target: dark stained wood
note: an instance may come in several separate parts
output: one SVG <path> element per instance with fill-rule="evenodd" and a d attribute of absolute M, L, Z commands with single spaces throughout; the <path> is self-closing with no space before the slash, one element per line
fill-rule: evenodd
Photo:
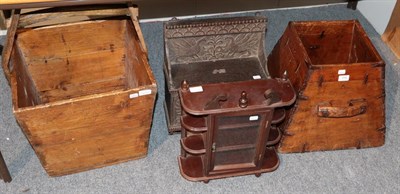
<path fill-rule="evenodd" d="M 182 127 L 191 132 L 204 132 L 207 130 L 206 123 L 206 117 L 204 116 L 197 116 L 189 115 L 191 116 L 183 115 L 185 116 L 181 116 L 181 123 Z"/>
<path fill-rule="evenodd" d="M 292 91 L 292 87 L 290 82 L 272 79 L 268 79 L 266 80 L 256 80 L 237 82 L 214 84 L 208 84 L 206 89 L 202 86 L 204 92 L 191 92 L 189 91 L 180 93 L 181 100 L 183 109 L 193 115 L 203 115 L 244 110 L 239 105 L 239 101 L 242 91 L 246 91 L 247 95 L 249 99 L 248 106 L 254 109 L 267 107 L 264 103 L 267 99 L 263 95 L 268 88 L 280 93 L 282 101 L 268 105 L 268 107 L 281 107 L 290 105 L 295 101 L 296 95 Z M 211 99 L 224 91 L 222 88 L 227 88 L 233 85 L 232 88 L 226 89 L 229 93 L 227 100 L 221 104 L 220 108 L 208 109 L 204 108 Z M 187 95 L 191 98 L 185 96 Z"/>
<path fill-rule="evenodd" d="M 202 181 L 206 183 L 210 180 L 214 179 L 227 178 L 228 176 L 225 174 L 216 174 L 205 176 L 202 168 L 203 164 L 203 161 L 200 156 L 190 156 L 186 158 L 178 157 L 178 159 L 181 175 L 185 178 L 192 181 Z M 267 148 L 264 154 L 264 158 L 260 161 L 262 161 L 261 168 L 259 169 L 247 171 L 237 172 L 233 175 L 232 175 L 228 177 L 234 176 L 241 176 L 246 175 L 253 174 L 258 177 L 263 173 L 271 172 L 277 169 L 280 163 L 279 158 L 274 148 Z"/>
<path fill-rule="evenodd" d="M 266 57 L 264 48 L 265 40 L 265 34 L 267 21 L 265 17 L 254 16 L 256 17 L 243 17 L 216 19 L 190 20 L 172 20 L 164 24 L 165 60 L 164 69 L 166 89 L 168 89 L 165 96 L 165 109 L 167 120 L 169 134 L 182 130 L 181 129 L 180 121 L 181 111 L 180 101 L 178 95 L 178 90 L 182 81 L 186 80 L 193 85 L 200 85 L 209 83 L 230 82 L 267 78 L 264 68 L 266 65 Z M 219 106 L 217 101 L 214 103 L 210 103 L 207 107 Z"/>
<path fill-rule="evenodd" d="M 270 130 L 267 143 L 265 144 L 268 146 L 273 146 L 277 144 L 278 144 L 281 139 L 282 135 L 282 133 L 279 128 L 275 127 L 277 126 L 272 125 L 270 129 Z"/>
<path fill-rule="evenodd" d="M 22 129 L 36 153 L 41 163 L 49 175 L 56 176 L 69 174 L 101 167 L 147 156 L 151 122 L 157 88 L 156 83 L 148 62 L 147 55 L 143 47 L 138 33 L 128 10 L 128 6 L 125 7 L 126 16 L 109 19 L 94 20 L 42 27 L 22 27 L 17 30 L 12 56 L 11 64 L 13 68 L 11 79 L 12 98 L 15 116 Z M 104 15 L 109 16 L 110 12 L 106 10 Z M 35 23 L 36 17 L 29 23 Z M 28 15 L 24 18 L 28 22 Z M 99 14 L 104 10 L 100 9 Z"/>
<path fill-rule="evenodd" d="M 384 79 L 384 63 L 358 21 L 323 21 L 301 22 L 290 22 L 286 30 L 268 58 L 268 68 L 272 77 L 280 77 L 286 71 L 289 79 L 293 84 L 298 96 L 296 103 L 287 113 L 287 117 L 284 123 L 278 126 L 283 129 L 283 137 L 280 144 L 279 151 L 283 153 L 375 147 L 383 145 L 385 140 Z"/>
<path fill-rule="evenodd" d="M 279 110 L 276 117 L 273 109 L 290 105 L 295 101 L 296 95 L 289 81 L 282 79 L 268 79 L 226 83 L 206 84 L 192 87 L 185 79 L 181 85 L 180 96 L 183 113 L 181 117 L 182 127 L 182 137 L 181 142 L 182 150 L 181 155 L 178 159 L 182 176 L 191 181 L 202 181 L 207 182 L 211 179 L 223 178 L 243 175 L 254 174 L 258 177 L 263 173 L 275 170 L 279 164 L 279 159 L 276 154 L 275 149 L 267 146 L 273 146 L 278 143 L 282 135 L 279 128 L 270 126 L 274 118 L 277 124 L 285 110 Z"/>
<path fill-rule="evenodd" d="M 188 136 L 182 139 L 181 140 L 181 144 L 183 149 L 191 154 L 196 155 L 201 154 L 205 154 L 205 151 L 204 138 L 202 134 L 198 134 L 200 135 L 194 135 Z"/>
<path fill-rule="evenodd" d="M 277 124 L 281 122 L 285 119 L 285 115 L 286 113 L 285 109 L 281 108 L 276 108 L 278 109 L 275 109 L 272 121 L 271 120 L 271 124 Z"/>
<path fill-rule="evenodd" d="M 11 176 L 5 162 L 3 157 L 0 151 L 0 179 L 3 179 L 4 182 L 11 182 L 12 180 Z"/>
<path fill-rule="evenodd" d="M 348 3 L 347 8 L 354 10 L 356 10 L 358 2 L 358 0 L 348 0 Z"/>

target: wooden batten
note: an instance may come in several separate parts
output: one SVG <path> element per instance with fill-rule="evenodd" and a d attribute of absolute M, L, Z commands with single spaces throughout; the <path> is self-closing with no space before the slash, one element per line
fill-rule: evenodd
<path fill-rule="evenodd" d="M 20 16 L 20 10 L 14 10 L 12 11 L 11 22 L 9 29 L 8 27 L 6 42 L 5 42 L 2 54 L 2 62 L 3 70 L 5 74 L 6 79 L 10 82 L 10 74 L 9 63 L 12 51 L 14 46 L 15 36 L 18 26 L 18 24 Z"/>
<path fill-rule="evenodd" d="M 54 8 L 32 12 L 27 15 L 23 15 L 20 19 L 18 27 L 22 28 L 27 27 L 34 24 L 38 25 L 38 23 L 44 23 L 44 25 L 53 25 L 58 24 L 75 22 L 89 20 L 97 18 L 98 19 L 109 17 L 122 16 L 128 15 L 129 11 L 125 8 L 118 6 L 118 7 L 111 9 L 113 7 L 106 7 L 102 9 L 88 10 L 82 7 L 78 7 L 81 9 L 71 9 L 70 7 L 64 8 Z M 50 22 L 51 20 L 57 20 L 51 23 Z"/>

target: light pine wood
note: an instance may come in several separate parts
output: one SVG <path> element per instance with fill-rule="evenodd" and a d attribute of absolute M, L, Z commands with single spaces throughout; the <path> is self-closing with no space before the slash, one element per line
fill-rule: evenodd
<path fill-rule="evenodd" d="M 32 8 L 51 7 L 67 6 L 80 5 L 90 5 L 105 4 L 126 3 L 131 1 L 129 0 L 1 0 L 0 2 L 2 5 L 1 9 L 9 10 L 14 9 Z"/>
<path fill-rule="evenodd" d="M 66 23 L 89 20 L 97 17 L 100 18 L 115 16 L 128 15 L 129 13 L 126 8 L 119 8 L 117 9 L 106 9 L 84 10 L 73 10 L 69 11 L 66 8 L 62 13 L 58 12 L 42 13 L 41 12 L 37 13 L 33 13 L 26 15 L 24 15 L 20 18 L 19 27 L 23 27 L 38 23 L 43 22 L 54 20 L 59 21 L 51 24 L 53 25 L 57 23 Z M 63 10 L 62 8 L 58 8 L 58 10 Z"/>
<path fill-rule="evenodd" d="M 268 58 L 268 68 L 272 77 L 281 77 L 286 72 L 298 94 L 297 103 L 288 110 L 287 118 L 283 126 L 283 137 L 278 151 L 285 153 L 316 151 L 376 147 L 385 144 L 385 109 L 384 95 L 385 91 L 384 84 L 384 63 L 358 21 L 311 21 L 309 22 L 291 22 Z M 349 81 L 339 81 L 340 75 L 349 75 Z"/>
<path fill-rule="evenodd" d="M 386 42 L 391 49 L 393 53 L 397 56 L 398 59 L 400 59 L 400 1 L 397 1 L 390 20 L 388 25 L 383 35 L 382 36 L 383 41 Z"/>
<path fill-rule="evenodd" d="M 2 62 L 3 70 L 7 79 L 9 83 L 10 81 L 10 75 L 9 62 L 11 53 L 13 49 L 13 46 L 15 38 L 16 31 L 17 29 L 20 16 L 20 10 L 13 10 L 12 13 L 11 20 L 11 24 L 9 28 L 8 27 L 6 42 L 5 42 L 2 54 Z"/>
<path fill-rule="evenodd" d="M 23 54 L 28 70 L 33 78 L 36 87 L 40 93 L 43 102 L 55 101 L 97 93 L 125 89 L 124 77 L 125 57 L 124 32 L 125 34 L 125 21 L 117 21 L 87 22 L 71 25 L 61 26 L 54 28 L 46 28 L 24 32 L 20 34 L 17 43 Z M 101 31 L 108 31 L 109 33 L 100 34 Z M 129 77 L 134 74 L 128 74 Z M 50 46 L 48 42 L 52 43 Z"/>
<path fill-rule="evenodd" d="M 138 13 L 138 8 L 134 7 L 131 4 L 128 9 L 129 9 L 130 16 L 133 22 L 135 28 L 137 32 L 139 40 L 140 40 L 141 46 L 144 52 L 147 53 L 148 53 L 147 47 L 144 40 L 143 34 L 140 27 L 138 19 L 139 11 Z"/>
<path fill-rule="evenodd" d="M 85 21 L 31 28 L 22 26 L 16 30 L 16 39 L 11 53 L 13 70 L 11 76 L 12 99 L 16 118 L 47 172 L 52 176 L 59 176 L 105 166 L 130 160 L 145 157 L 147 152 L 151 121 L 157 89 L 156 83 L 148 62 L 147 53 L 143 51 L 136 27 L 125 8 L 125 18 Z M 34 19 L 33 24 L 40 20 Z"/>
<path fill-rule="evenodd" d="M 0 30 L 6 30 L 7 28 L 6 20 L 3 10 L 0 10 Z"/>

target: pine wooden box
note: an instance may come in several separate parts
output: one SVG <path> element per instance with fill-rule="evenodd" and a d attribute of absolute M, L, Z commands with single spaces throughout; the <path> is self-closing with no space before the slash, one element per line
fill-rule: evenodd
<path fill-rule="evenodd" d="M 167 22 L 164 26 L 165 57 L 164 70 L 166 92 L 164 105 L 169 134 L 182 130 L 180 121 L 181 111 L 181 104 L 179 99 L 178 92 L 181 82 L 185 80 L 194 85 L 199 85 L 211 83 L 232 82 L 267 78 L 264 68 L 266 66 L 265 41 L 265 35 L 267 28 L 267 18 L 262 16 L 250 16 L 246 17 L 240 17 L 209 19 L 183 20 L 174 20 Z"/>
<path fill-rule="evenodd" d="M 43 11 L 31 13 L 27 15 L 14 14 L 13 19 L 20 18 L 12 21 L 16 30 L 15 36 L 9 35 L 5 53 L 11 51 L 10 62 L 3 66 L 10 80 L 14 113 L 17 120 L 48 174 L 52 176 L 56 176 L 79 172 L 143 157 L 147 154 L 150 129 L 155 98 L 157 90 L 156 83 L 148 62 L 146 50 L 137 20 L 137 8 L 125 5 L 105 6 L 95 10 L 92 5 L 88 11 L 85 6 L 51 9 L 46 13 L 55 14 L 62 18 L 63 14 L 71 14 L 75 16 L 102 17 L 98 20 L 91 20 L 37 27 L 20 27 L 25 23 L 32 23 L 36 18 L 51 15 L 42 15 Z M 62 13 L 52 11 L 61 9 Z M 114 18 L 102 18 L 110 16 Z"/>
<path fill-rule="evenodd" d="M 359 22 L 351 19 L 351 21 L 325 21 L 291 22 L 268 58 L 268 69 L 271 77 L 279 77 L 286 71 L 298 95 L 298 99 L 296 103 L 290 110 L 286 121 L 283 126 L 283 137 L 278 151 L 285 153 L 358 148 L 376 147 L 383 145 L 385 141 L 385 89 L 384 85 L 385 65 Z"/>

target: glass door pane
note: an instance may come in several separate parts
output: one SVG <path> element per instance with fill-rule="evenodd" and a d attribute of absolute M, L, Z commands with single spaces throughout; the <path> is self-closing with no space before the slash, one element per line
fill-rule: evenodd
<path fill-rule="evenodd" d="M 260 137 L 261 130 L 263 126 L 261 122 L 265 122 L 265 115 L 260 113 L 253 114 L 249 113 L 242 113 L 242 115 L 219 115 L 215 116 L 214 129 L 214 134 L 212 148 L 212 171 L 243 168 L 253 168 L 257 166 L 257 148 Z"/>

